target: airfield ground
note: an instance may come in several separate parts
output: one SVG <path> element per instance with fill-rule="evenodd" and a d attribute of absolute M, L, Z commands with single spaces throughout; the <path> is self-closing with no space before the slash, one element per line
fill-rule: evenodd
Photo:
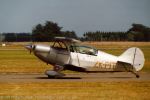
<path fill-rule="evenodd" d="M 116 100 L 150 100 L 150 94 L 149 96 L 150 90 L 150 42 L 94 42 L 87 42 L 83 44 L 93 45 L 99 49 L 112 54 L 119 55 L 125 50 L 130 47 L 134 46 L 139 47 L 143 50 L 146 59 L 144 67 L 140 73 L 141 76 L 138 80 L 132 73 L 104 73 L 88 74 L 78 73 L 70 71 L 63 71 L 68 75 L 62 79 L 48 79 L 46 75 L 42 74 L 45 70 L 52 69 L 53 66 L 47 65 L 39 60 L 31 54 L 23 47 L 26 43 L 10 43 L 6 44 L 6 47 L 0 47 L 0 100 L 36 100 L 92 100 L 109 100 L 107 99 Z M 47 44 L 49 43 L 44 43 Z"/>

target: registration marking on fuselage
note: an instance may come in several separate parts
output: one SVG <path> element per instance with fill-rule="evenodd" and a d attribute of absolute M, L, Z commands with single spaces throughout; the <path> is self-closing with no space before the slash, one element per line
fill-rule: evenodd
<path fill-rule="evenodd" d="M 93 66 L 96 68 L 101 68 L 112 69 L 116 68 L 116 63 L 114 62 L 95 62 L 97 63 Z"/>

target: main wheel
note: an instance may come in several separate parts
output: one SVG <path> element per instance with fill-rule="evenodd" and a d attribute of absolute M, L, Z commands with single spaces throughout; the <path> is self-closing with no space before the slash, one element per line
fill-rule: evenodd
<path fill-rule="evenodd" d="M 61 77 L 58 76 L 52 76 L 48 75 L 48 78 L 51 79 L 56 79 Z"/>
<path fill-rule="evenodd" d="M 136 78 L 140 78 L 140 76 L 138 75 L 136 75 Z"/>

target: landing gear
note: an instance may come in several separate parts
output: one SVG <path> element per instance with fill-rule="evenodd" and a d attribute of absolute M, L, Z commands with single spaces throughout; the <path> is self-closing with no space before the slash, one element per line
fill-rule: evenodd
<path fill-rule="evenodd" d="M 135 69 L 136 68 L 131 67 L 134 68 L 132 70 L 127 68 L 123 63 L 123 65 L 124 67 L 127 72 L 129 72 L 133 73 L 136 77 L 136 78 L 140 78 L 140 76 Z"/>
<path fill-rule="evenodd" d="M 60 79 L 64 77 L 62 76 L 55 76 L 47 75 L 49 79 Z"/>
<path fill-rule="evenodd" d="M 140 77 L 137 73 L 136 78 L 140 78 Z"/>
<path fill-rule="evenodd" d="M 55 65 L 53 70 L 57 72 L 59 72 L 63 70 L 64 68 L 64 67 L 59 65 Z"/>
<path fill-rule="evenodd" d="M 137 72 L 133 66 L 132 65 L 132 69 L 128 69 L 124 63 L 123 65 L 124 67 L 127 72 L 129 72 L 133 73 L 136 77 L 136 78 L 140 78 L 140 76 Z"/>
<path fill-rule="evenodd" d="M 53 71 L 49 71 L 48 69 L 45 73 L 48 77 L 49 78 L 61 78 L 65 76 L 65 74 L 59 72 Z"/>
<path fill-rule="evenodd" d="M 55 76 L 47 75 L 49 79 L 57 78 Z"/>
<path fill-rule="evenodd" d="M 135 78 L 140 78 L 140 76 L 137 72 L 133 72 L 132 70 L 132 73 L 137 77 Z"/>
<path fill-rule="evenodd" d="M 48 78 L 56 78 L 54 79 L 59 78 L 61 78 L 66 75 L 60 72 L 63 70 L 63 66 L 55 65 L 53 70 L 50 71 L 50 70 L 45 71 L 45 74 L 48 75 Z"/>

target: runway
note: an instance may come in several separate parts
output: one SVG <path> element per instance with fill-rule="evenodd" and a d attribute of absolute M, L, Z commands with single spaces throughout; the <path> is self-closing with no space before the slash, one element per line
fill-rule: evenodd
<path fill-rule="evenodd" d="M 144 72 L 140 73 L 140 78 L 136 78 L 132 73 L 126 72 L 121 72 L 117 73 L 87 73 L 89 74 L 83 73 L 71 74 L 67 74 L 65 77 L 56 79 L 49 79 L 46 75 L 42 74 L 36 74 L 32 73 L 34 74 L 23 73 L 15 74 L 17 73 L 13 74 L 0 74 L 0 83 L 7 83 L 24 82 L 119 82 L 126 81 L 124 82 L 133 81 L 139 82 L 143 81 L 147 81 L 150 82 L 150 73 L 148 73 Z"/>

